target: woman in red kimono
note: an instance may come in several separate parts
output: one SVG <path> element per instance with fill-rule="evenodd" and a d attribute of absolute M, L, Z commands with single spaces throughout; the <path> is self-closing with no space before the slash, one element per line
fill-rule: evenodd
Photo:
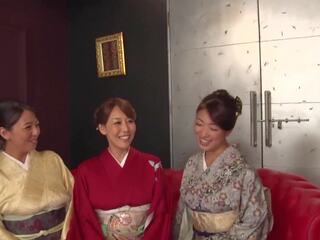
<path fill-rule="evenodd" d="M 74 203 L 74 211 L 68 236 L 69 240 L 141 240 L 170 240 L 170 222 L 166 214 L 163 190 L 163 180 L 161 163 L 158 157 L 138 151 L 131 146 L 136 130 L 136 114 L 134 109 L 128 101 L 120 98 L 111 98 L 103 103 L 96 109 L 94 117 L 97 130 L 107 139 L 108 145 L 101 154 L 85 161 L 75 170 Z"/>

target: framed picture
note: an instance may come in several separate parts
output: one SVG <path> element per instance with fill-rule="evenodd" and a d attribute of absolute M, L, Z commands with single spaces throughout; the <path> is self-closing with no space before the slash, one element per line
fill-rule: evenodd
<path fill-rule="evenodd" d="M 111 76 L 124 75 L 126 74 L 125 65 L 124 47 L 123 40 L 123 33 L 121 32 L 112 35 L 108 35 L 103 37 L 96 38 L 96 49 L 97 69 L 98 77 L 107 77 Z"/>

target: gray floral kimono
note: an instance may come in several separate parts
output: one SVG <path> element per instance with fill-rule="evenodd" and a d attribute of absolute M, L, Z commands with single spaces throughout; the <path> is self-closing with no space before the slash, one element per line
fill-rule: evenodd
<path fill-rule="evenodd" d="M 180 192 L 181 194 L 178 207 L 174 229 L 174 240 L 231 240 L 262 240 L 266 239 L 272 225 L 272 215 L 268 205 L 265 190 L 256 173 L 245 161 L 241 156 L 239 151 L 234 146 L 229 146 L 213 163 L 212 165 L 204 170 L 204 153 L 198 153 L 192 156 L 188 161 L 184 171 Z M 219 216 L 216 221 L 218 225 L 224 224 L 228 214 L 232 213 L 234 217 L 231 223 L 224 231 L 198 231 L 195 227 L 193 217 L 191 217 L 189 212 L 206 213 Z"/>

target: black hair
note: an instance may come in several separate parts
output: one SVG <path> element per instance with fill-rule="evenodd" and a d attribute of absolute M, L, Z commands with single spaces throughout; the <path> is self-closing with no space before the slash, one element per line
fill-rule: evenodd
<path fill-rule="evenodd" d="M 34 113 L 34 110 L 28 105 L 22 102 L 21 102 L 14 100 L 3 100 L 5 101 L 0 101 L 0 127 L 2 127 L 6 129 L 7 130 L 11 130 L 12 128 L 17 122 L 20 118 L 22 114 L 25 110 L 28 110 Z M 4 149 L 6 141 L 1 135 L 0 137 L 0 149 Z"/>
<path fill-rule="evenodd" d="M 234 128 L 237 118 L 241 113 L 242 107 L 242 103 L 239 97 L 234 98 L 234 97 L 230 95 L 227 91 L 223 89 L 219 89 L 204 97 L 198 106 L 196 112 L 198 112 L 203 109 L 207 110 L 212 121 L 216 124 L 221 128 L 226 131 L 232 130 Z"/>

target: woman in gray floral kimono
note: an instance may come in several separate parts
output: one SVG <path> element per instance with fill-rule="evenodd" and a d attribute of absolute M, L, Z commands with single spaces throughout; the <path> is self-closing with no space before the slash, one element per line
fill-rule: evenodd
<path fill-rule="evenodd" d="M 194 128 L 194 132 L 201 151 L 189 158 L 184 171 L 180 192 L 181 194 L 174 229 L 174 240 L 244 240 L 265 240 L 272 226 L 272 216 L 268 207 L 265 189 L 255 171 L 245 161 L 238 150 L 227 142 L 226 138 L 233 129 L 242 107 L 241 101 L 238 97 L 234 98 L 225 90 L 217 90 L 204 98 L 197 108 Z"/>

